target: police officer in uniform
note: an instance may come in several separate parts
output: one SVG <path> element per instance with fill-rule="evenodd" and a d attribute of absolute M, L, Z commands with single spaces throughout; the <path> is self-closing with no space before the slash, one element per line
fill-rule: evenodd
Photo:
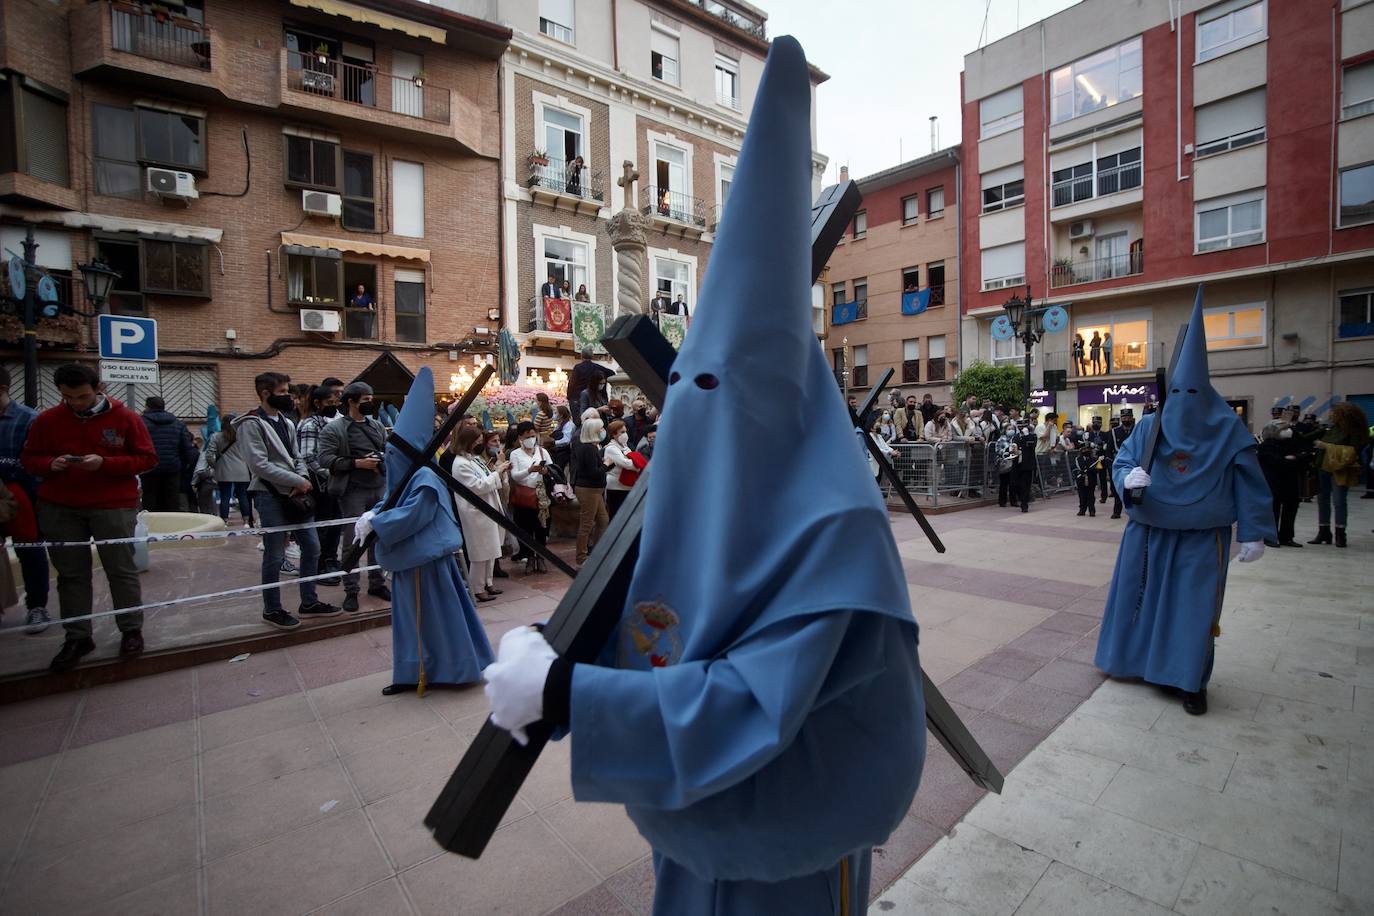
<path fill-rule="evenodd" d="M 1127 439 L 1134 427 L 1133 408 L 1122 408 L 1119 418 L 1112 418 L 1111 427 L 1103 438 L 1104 465 L 1109 471 L 1102 476 L 1108 478 L 1111 495 L 1113 499 L 1113 510 L 1111 518 L 1120 519 L 1123 506 L 1120 495 L 1111 479 L 1110 469 L 1115 461 L 1116 455 L 1122 443 Z"/>
<path fill-rule="evenodd" d="M 1013 501 L 1019 501 L 1023 513 L 1028 512 L 1032 480 L 1035 469 L 1035 450 L 1037 439 L 1033 426 L 1023 420 L 1019 424 L 1015 434 L 1015 443 L 1019 452 L 1017 461 L 1012 471 Z"/>

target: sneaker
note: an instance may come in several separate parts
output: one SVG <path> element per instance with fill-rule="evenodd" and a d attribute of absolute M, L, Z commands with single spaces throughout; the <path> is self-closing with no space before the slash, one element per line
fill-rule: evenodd
<path fill-rule="evenodd" d="M 382 585 L 368 589 L 368 594 L 388 602 L 392 601 L 392 595 L 390 590 L 386 585 Z"/>
<path fill-rule="evenodd" d="M 269 611 L 263 613 L 263 621 L 267 624 L 283 630 L 288 630 L 297 628 L 301 625 L 300 620 L 281 609 Z"/>
<path fill-rule="evenodd" d="M 51 621 L 50 617 L 45 607 L 27 609 L 25 632 L 30 635 L 37 635 L 46 631 Z"/>
<path fill-rule="evenodd" d="M 280 567 L 280 574 L 286 576 L 299 576 L 299 569 L 288 559 L 284 559 Z"/>
<path fill-rule="evenodd" d="M 144 641 L 142 635 L 141 630 L 131 630 L 123 633 L 121 641 L 120 655 L 127 658 L 139 655 L 144 651 Z"/>
<path fill-rule="evenodd" d="M 342 611 L 348 613 L 356 613 L 359 609 L 359 601 L 357 593 L 350 593 L 345 596 L 342 606 Z"/>
<path fill-rule="evenodd" d="M 293 541 L 287 544 L 284 550 L 284 555 L 286 560 L 295 563 L 299 562 L 301 555 L 300 546 Z"/>
<path fill-rule="evenodd" d="M 317 600 L 310 603 L 302 603 L 299 607 L 297 612 L 300 617 L 313 619 L 337 616 L 344 612 L 340 607 Z"/>
<path fill-rule="evenodd" d="M 54 672 L 63 672 L 68 671 L 75 667 L 81 658 L 95 650 L 95 642 L 90 638 L 66 640 L 59 652 L 50 663 L 50 670 Z"/>

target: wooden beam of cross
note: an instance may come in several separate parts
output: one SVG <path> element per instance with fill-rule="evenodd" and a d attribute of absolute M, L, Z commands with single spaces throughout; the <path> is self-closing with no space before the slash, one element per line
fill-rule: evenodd
<path fill-rule="evenodd" d="M 526 728 L 528 742 L 523 746 L 487 719 L 424 820 L 444 849 L 472 858 L 479 858 L 552 733 L 542 721 Z M 593 662 L 617 626 L 628 592 L 636 558 L 652 464 L 643 472 L 543 630 L 554 651 L 576 663 Z M 619 318 L 602 343 L 656 408 L 662 409 L 671 365 L 676 353 L 645 315 Z M 938 717 L 929 726 L 971 776 L 982 786 L 1000 791 L 1002 778 L 928 678 L 924 678 L 928 716 Z M 861 200 L 853 181 L 844 186 L 826 189 L 813 211 L 813 280 L 818 275 Z M 818 256 L 817 246 L 830 246 Z"/>

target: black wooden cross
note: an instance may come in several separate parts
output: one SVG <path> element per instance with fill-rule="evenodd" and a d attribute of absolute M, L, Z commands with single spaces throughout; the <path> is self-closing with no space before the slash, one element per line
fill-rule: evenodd
<path fill-rule="evenodd" d="M 524 745 L 487 719 L 424 820 L 442 847 L 470 858 L 479 858 L 552 733 L 543 721 L 526 727 L 528 742 Z M 590 663 L 597 657 L 619 622 L 637 558 L 647 490 L 652 474 L 652 464 L 645 469 L 542 631 L 554 650 L 575 663 Z M 650 401 L 661 410 L 675 352 L 645 315 L 630 315 L 617 320 L 602 343 Z M 976 782 L 999 792 L 1003 778 L 929 679 L 924 678 L 928 726 Z M 826 189 L 812 211 L 813 281 L 859 205 L 860 195 L 853 181 Z M 908 493 L 907 504 L 941 551 L 942 546 Z M 906 491 L 881 453 L 877 457 L 901 492 Z"/>

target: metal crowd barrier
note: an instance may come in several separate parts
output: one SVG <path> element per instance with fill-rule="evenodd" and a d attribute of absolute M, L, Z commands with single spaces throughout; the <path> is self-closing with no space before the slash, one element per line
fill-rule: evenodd
<path fill-rule="evenodd" d="M 961 442 L 923 442 L 890 443 L 893 465 L 904 485 L 913 496 L 925 496 L 935 507 L 941 500 L 995 496 L 999 485 L 995 443 Z M 1036 456 L 1032 490 L 1036 496 L 1047 497 L 1075 490 L 1069 458 L 1066 453 L 1058 451 Z M 895 498 L 891 485 L 884 480 L 880 483 L 885 498 Z"/>

